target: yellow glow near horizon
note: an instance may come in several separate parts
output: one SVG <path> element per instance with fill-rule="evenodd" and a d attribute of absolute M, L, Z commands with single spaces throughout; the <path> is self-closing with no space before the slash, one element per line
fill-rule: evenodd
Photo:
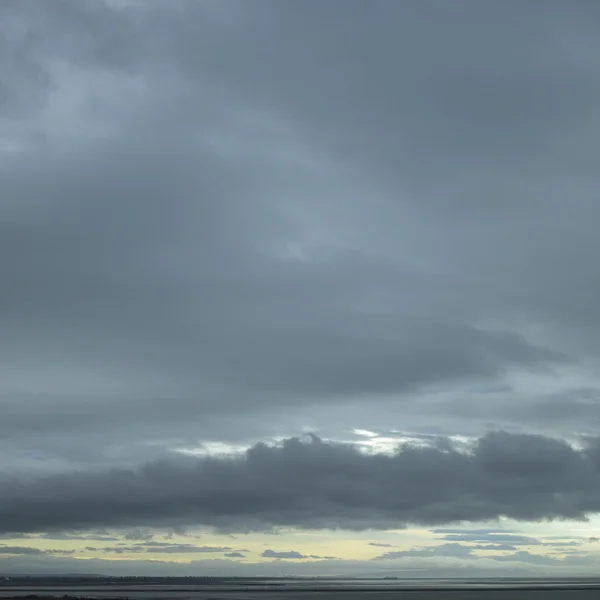
<path fill-rule="evenodd" d="M 405 551 L 415 548 L 434 548 L 448 542 L 442 536 L 422 527 L 397 530 L 355 532 L 287 529 L 274 534 L 264 533 L 249 533 L 232 536 L 219 534 L 205 530 L 192 532 L 188 535 L 169 535 L 159 532 L 153 538 L 153 542 L 222 548 L 228 549 L 209 552 L 135 552 L 133 548 L 143 548 L 141 540 L 126 540 L 123 531 L 110 532 L 117 540 L 48 539 L 44 537 L 7 538 L 1 541 L 1 545 L 36 548 L 43 552 L 56 551 L 53 556 L 78 560 L 99 559 L 109 561 L 157 561 L 162 563 L 187 564 L 202 561 L 227 560 L 226 553 L 236 550 L 245 556 L 231 560 L 255 564 L 269 563 L 276 559 L 261 556 L 266 549 L 281 552 L 295 551 L 307 557 L 300 559 L 290 560 L 289 564 L 305 563 L 322 560 L 314 557 L 335 557 L 343 561 L 370 561 L 387 552 Z M 569 550 L 579 550 L 591 556 L 600 554 L 600 544 L 588 539 L 595 537 L 600 527 L 600 516 L 586 523 L 568 522 L 536 523 L 521 523 L 505 519 L 495 523 L 481 522 L 446 528 L 451 529 L 497 529 L 518 535 L 529 536 L 540 540 L 542 544 L 518 544 L 518 550 L 535 554 L 558 557 L 568 556 Z M 577 541 L 578 545 L 570 547 L 543 546 L 558 539 Z M 489 552 L 473 549 L 477 563 L 486 562 Z M 436 557 L 435 561 L 461 560 L 458 558 Z M 512 551 L 494 551 L 494 554 L 509 555 Z M 123 548 L 121 553 L 113 552 L 113 548 Z M 493 544 L 495 540 L 491 539 L 487 543 Z M 282 566 L 289 561 L 282 560 Z"/>

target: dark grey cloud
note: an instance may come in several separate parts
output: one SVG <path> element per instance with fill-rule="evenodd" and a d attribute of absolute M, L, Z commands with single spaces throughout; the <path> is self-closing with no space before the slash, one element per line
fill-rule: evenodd
<path fill-rule="evenodd" d="M 221 553 L 232 550 L 230 547 L 199 546 L 195 546 L 188 544 L 174 544 L 170 545 L 165 545 L 161 547 L 147 547 L 146 551 L 150 553 Z"/>
<path fill-rule="evenodd" d="M 267 549 L 261 553 L 261 556 L 266 558 L 283 559 L 289 559 L 293 560 L 306 559 L 334 560 L 338 560 L 337 557 L 331 556 L 310 555 L 306 555 L 294 550 L 288 551 L 276 551 L 271 549 Z"/>
<path fill-rule="evenodd" d="M 391 544 L 381 543 L 380 543 L 371 542 L 367 544 L 370 546 L 379 547 L 395 547 L 395 546 Z"/>
<path fill-rule="evenodd" d="M 123 537 L 124 540 L 135 541 L 139 540 L 150 541 L 154 538 L 154 533 L 151 531 L 146 529 L 140 528 L 135 528 L 125 533 Z"/>
<path fill-rule="evenodd" d="M 124 545 L 112 547 L 106 547 L 99 549 L 103 552 L 120 554 L 129 553 L 139 553 L 178 554 L 213 553 L 221 553 L 233 551 L 232 547 L 201 546 L 197 546 L 190 544 L 182 544 L 158 542 L 149 541 L 135 544 L 130 546 Z M 91 550 L 96 550 L 96 548 L 87 548 Z"/>
<path fill-rule="evenodd" d="M 74 550 L 54 549 L 45 549 L 43 550 L 38 548 L 25 546 L 14 546 L 0 545 L 0 555 L 40 555 L 44 554 L 51 555 L 69 555 L 74 553 Z"/>
<path fill-rule="evenodd" d="M 540 393 L 536 390 L 525 395 L 517 393 L 499 393 L 497 402 L 482 402 L 481 394 L 466 395 L 452 403 L 452 411 L 455 416 L 485 419 L 492 421 L 503 417 L 509 417 L 513 422 L 536 423 L 540 430 L 552 429 L 557 423 L 561 423 L 564 430 L 570 427 L 576 430 L 585 422 L 597 424 L 600 419 L 600 395 L 597 389 L 590 387 L 581 387 L 577 386 L 550 393 Z"/>
<path fill-rule="evenodd" d="M 314 436 L 307 442 L 291 438 L 276 446 L 258 444 L 239 457 L 187 459 L 149 463 L 135 470 L 126 469 L 39 476 L 28 481 L 16 475 L 3 474 L 0 487 L 0 530 L 4 532 L 111 526 L 141 527 L 194 524 L 212 526 L 229 531 L 263 530 L 280 526 L 359 529 L 398 527 L 409 524 L 437 525 L 448 523 L 491 520 L 503 517 L 521 520 L 583 519 L 600 510 L 600 443 L 577 450 L 562 441 L 541 436 L 492 432 L 479 439 L 468 452 L 454 449 L 450 443 L 442 447 L 401 446 L 394 455 L 362 453 L 353 445 L 326 442 Z M 444 534 L 443 540 L 520 545 L 540 545 L 540 540 L 522 535 L 493 533 Z"/>
<path fill-rule="evenodd" d="M 240 552 L 227 552 L 229 553 L 224 553 L 224 556 L 230 558 L 245 558 L 245 555 Z"/>
<path fill-rule="evenodd" d="M 538 539 L 530 536 L 496 533 L 491 534 L 481 533 L 458 533 L 443 535 L 442 539 L 446 540 L 472 542 L 488 542 L 509 543 L 515 545 L 540 545 L 542 542 Z"/>
<path fill-rule="evenodd" d="M 54 531 L 45 533 L 41 536 L 43 539 L 62 540 L 74 540 L 97 541 L 119 541 L 121 538 L 114 536 L 99 533 L 89 532 L 73 532 L 71 533 Z"/>
<path fill-rule="evenodd" d="M 32 547 L 16 546 L 0 546 L 0 554 L 40 554 L 45 552 L 37 548 Z"/>
<path fill-rule="evenodd" d="M 554 374 L 575 365 L 592 375 L 598 359 L 597 216 L 596 188 L 600 75 L 594 63 L 596 8 L 584 1 L 531 3 L 510 9 L 500 2 L 408 2 L 371 5 L 259 0 L 251 11 L 245 2 L 225 0 L 222 10 L 189 0 L 121 7 L 91 0 L 58 0 L 52 10 L 27 0 L 2 6 L 2 57 L 2 69 L 0 119 L 6 156 L 0 175 L 4 198 L 0 219 L 0 271 L 5 291 L 1 303 L 3 386 L 2 454 L 5 461 L 41 463 L 57 471 L 72 463 L 135 461 L 129 445 L 162 437 L 181 441 L 242 440 L 294 433 L 309 420 L 340 427 L 386 423 L 391 401 L 395 415 L 419 424 L 437 414 L 444 431 L 494 421 L 560 428 L 567 413 L 573 428 L 587 428 L 596 410 L 561 392 L 554 408 L 541 401 L 521 402 L 521 390 L 504 380 L 513 373 Z M 432 413 L 419 394 L 440 386 L 494 391 L 503 398 L 460 411 L 462 397 L 448 399 Z M 321 413 L 322 406 L 345 414 L 332 422 Z"/>
<path fill-rule="evenodd" d="M 535 554 L 528 551 L 521 550 L 506 554 L 486 554 L 484 558 L 499 562 L 518 562 L 526 564 L 542 566 L 581 566 L 593 564 L 595 558 L 586 554 L 570 555 L 559 558 L 547 555 Z M 436 557 L 475 560 L 479 558 L 472 550 L 481 549 L 456 543 L 448 543 L 437 546 L 417 548 L 404 551 L 387 552 L 373 560 L 391 560 L 417 558 L 432 558 Z M 497 549 L 504 550 L 504 548 Z"/>
<path fill-rule="evenodd" d="M 146 550 L 144 548 L 135 546 L 127 547 L 129 546 L 113 546 L 111 547 L 104 547 L 99 549 L 95 547 L 86 547 L 86 550 L 93 551 L 100 551 L 104 553 L 115 554 L 138 553 L 144 552 Z"/>
<path fill-rule="evenodd" d="M 478 529 L 463 527 L 465 528 L 451 528 L 446 527 L 442 528 L 436 528 L 429 530 L 433 533 L 443 535 L 457 534 L 475 536 L 487 536 L 495 534 L 505 534 L 520 533 L 520 530 L 512 529 L 508 527 L 506 528 L 478 528 Z"/>
<path fill-rule="evenodd" d="M 146 541 L 144 542 L 140 542 L 134 545 L 138 547 L 161 547 L 177 545 L 172 542 L 164 542 L 150 541 Z"/>
<path fill-rule="evenodd" d="M 387 560 L 405 558 L 411 558 L 420 557 L 418 558 L 439 556 L 442 557 L 465 558 L 473 558 L 471 547 L 456 543 L 448 543 L 433 547 L 414 548 L 409 550 L 387 552 L 379 556 L 374 560 Z"/>
<path fill-rule="evenodd" d="M 501 543 L 498 544 L 492 543 L 490 544 L 480 544 L 469 546 L 474 550 L 487 551 L 485 552 L 492 551 L 517 551 L 518 549 L 515 545 L 511 544 Z"/>
<path fill-rule="evenodd" d="M 571 566 L 591 564 L 595 561 L 595 557 L 588 555 L 567 555 L 563 558 L 555 558 L 550 556 L 538 554 L 533 554 L 527 551 L 522 550 L 509 555 L 489 556 L 494 560 L 500 562 L 519 562 L 536 565 L 564 565 Z"/>
<path fill-rule="evenodd" d="M 260 555 L 267 558 L 286 559 L 303 559 L 308 558 L 308 556 L 296 551 L 275 551 L 271 549 L 267 549 Z"/>
<path fill-rule="evenodd" d="M 436 546 L 413 548 L 409 550 L 387 552 L 379 556 L 375 560 L 388 560 L 404 558 L 426 558 L 439 557 L 460 558 L 477 559 L 479 555 L 473 554 L 474 551 L 499 552 L 511 551 L 514 553 L 506 556 L 513 556 L 518 553 L 517 548 L 513 546 L 506 544 L 466 545 L 452 542 Z M 505 556 L 503 555 L 494 555 L 486 554 L 485 557 L 496 560 L 498 556 Z"/>

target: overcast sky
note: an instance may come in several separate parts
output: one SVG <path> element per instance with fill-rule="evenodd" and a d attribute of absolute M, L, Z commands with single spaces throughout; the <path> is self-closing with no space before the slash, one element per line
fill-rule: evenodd
<path fill-rule="evenodd" d="M 261 574 L 321 574 L 593 572 L 600 563 L 600 381 L 600 4 L 593 0 L 5 0 L 0 9 L 0 572 L 60 571 Z"/>

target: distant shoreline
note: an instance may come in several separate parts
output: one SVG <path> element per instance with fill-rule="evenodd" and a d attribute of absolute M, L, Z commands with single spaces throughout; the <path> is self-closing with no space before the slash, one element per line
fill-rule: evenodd
<path fill-rule="evenodd" d="M 79 596 L 63 595 L 59 596 L 32 594 L 21 594 L 23 595 L 7 596 L 0 596 L 4 600 L 96 600 L 101 597 L 95 596 Z M 113 597 L 106 597 L 102 596 L 102 600 L 132 600 L 128 597 L 121 596 Z"/>
<path fill-rule="evenodd" d="M 246 591 L 263 594 L 277 593 L 281 595 L 288 595 L 317 593 L 338 594 L 342 593 L 349 594 L 389 594 L 408 593 L 413 594 L 420 593 L 427 594 L 435 593 L 462 594 L 476 592 L 508 593 L 513 592 L 549 592 L 600 591 L 600 583 L 590 584 L 570 584 L 566 583 L 558 584 L 549 583 L 544 585 L 485 586 L 481 587 L 437 587 L 433 586 L 423 587 L 406 587 L 402 586 L 378 587 L 360 587 L 342 586 L 336 587 L 322 586 L 300 587 L 267 587 L 258 589 L 254 586 L 228 586 L 218 585 L 214 586 L 214 591 L 226 591 L 232 594 L 242 593 Z M 2 594 L 0 586 L 0 600 L 136 600 L 133 596 L 120 595 L 108 596 L 101 594 L 78 595 L 60 594 L 45 594 L 17 593 L 10 596 Z M 153 600 L 169 597 L 169 590 L 155 590 L 155 594 L 147 600 Z M 191 594 L 201 592 L 198 588 L 180 588 L 173 586 L 173 591 L 179 594 L 187 592 Z M 135 594 L 142 592 L 148 593 L 147 589 L 134 589 L 112 590 L 116 592 L 125 591 Z M 185 596 L 181 596 L 180 600 L 185 600 Z M 204 592 L 210 591 L 206 588 Z"/>

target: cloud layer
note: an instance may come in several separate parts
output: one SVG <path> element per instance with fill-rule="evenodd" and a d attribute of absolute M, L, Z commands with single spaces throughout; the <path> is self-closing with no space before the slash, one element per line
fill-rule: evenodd
<path fill-rule="evenodd" d="M 437 524 L 466 521 L 481 521 L 505 517 L 520 520 L 584 519 L 588 514 L 600 511 L 600 445 L 595 440 L 579 451 L 560 440 L 539 436 L 495 432 L 478 439 L 469 452 L 454 449 L 449 441 L 426 447 L 404 446 L 392 455 L 361 453 L 355 446 L 329 443 L 315 437 L 307 442 L 290 438 L 278 446 L 256 445 L 240 457 L 225 458 L 183 459 L 175 462 L 153 462 L 134 470 L 116 470 L 40 476 L 27 481 L 15 475 L 3 475 L 0 487 L 0 531 L 17 532 L 109 526 L 180 525 L 193 523 L 213 526 L 230 531 L 244 531 L 283 526 L 310 528 L 391 528 L 414 524 Z M 446 541 L 489 541 L 489 536 L 468 532 L 443 534 Z M 494 533 L 493 540 L 511 544 L 528 542 L 527 536 Z"/>
<path fill-rule="evenodd" d="M 153 450 L 147 443 L 230 441 L 245 444 L 274 435 L 294 435 L 307 424 L 336 437 L 346 428 L 384 426 L 393 418 L 413 429 L 433 428 L 481 434 L 486 423 L 541 428 L 552 434 L 592 429 L 600 415 L 598 365 L 598 204 L 596 200 L 599 73 L 582 48 L 596 46 L 594 6 L 584 1 L 543 3 L 543 18 L 535 2 L 510 9 L 500 2 L 402 2 L 297 5 L 289 0 L 258 0 L 251 10 L 240 0 L 123 3 L 88 0 L 57 0 L 52 11 L 28 1 L 2 5 L 1 25 L 8 47 L 2 69 L 5 94 L 0 110 L 3 144 L 0 261 L 4 293 L 0 307 L 3 411 L 1 449 L 7 463 L 61 469 L 65 464 L 139 460 Z M 440 389 L 453 393 L 432 403 L 427 394 Z"/>
<path fill-rule="evenodd" d="M 528 532 L 482 530 L 481 522 L 506 517 L 522 521 L 582 519 L 600 512 L 600 262 L 600 178 L 600 11 L 592 0 L 531 0 L 519 3 L 471 0 L 343 0 L 168 0 L 57 0 L 0 2 L 0 531 L 7 560 L 64 561 L 41 546 L 110 542 L 102 556 L 123 557 L 122 526 L 135 556 L 220 556 L 219 568 L 242 562 L 246 551 L 219 535 L 195 547 L 180 527 L 208 526 L 227 533 L 285 528 L 366 530 L 415 525 L 442 526 L 439 550 L 382 536 L 365 549 L 399 560 L 471 560 L 494 549 L 501 561 L 553 567 L 558 559 L 528 555 L 530 544 L 541 552 L 566 551 L 572 540 L 542 542 Z M 336 548 L 296 544 L 292 535 L 278 546 L 262 543 L 255 555 L 297 565 L 338 554 Z M 158 526 L 178 532 L 160 543 L 149 529 Z M 309 430 L 320 435 L 307 442 L 297 438 Z"/>

